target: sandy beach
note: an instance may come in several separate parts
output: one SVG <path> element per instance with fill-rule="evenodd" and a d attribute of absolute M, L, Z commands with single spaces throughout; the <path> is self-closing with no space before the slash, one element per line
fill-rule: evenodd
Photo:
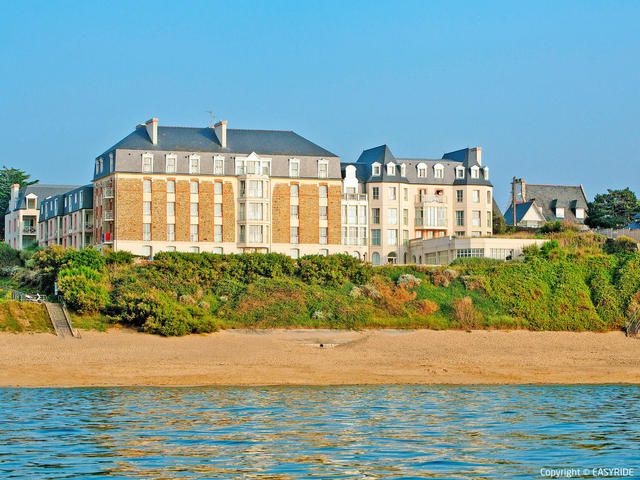
<path fill-rule="evenodd" d="M 628 338 L 621 332 L 593 333 L 506 331 L 416 331 L 378 330 L 361 332 L 320 330 L 221 331 L 215 334 L 168 338 L 139 333 L 125 329 L 113 329 L 106 333 L 84 331 L 81 339 L 59 338 L 51 334 L 0 334 L 0 386 L 48 387 L 169 385 L 378 384 L 516 384 L 539 383 L 640 383 L 640 340 Z"/>

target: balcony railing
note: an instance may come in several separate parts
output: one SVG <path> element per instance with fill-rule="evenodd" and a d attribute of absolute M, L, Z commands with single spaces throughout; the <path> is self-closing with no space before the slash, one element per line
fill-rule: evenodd
<path fill-rule="evenodd" d="M 35 235 L 36 233 L 36 227 L 32 226 L 24 225 L 22 231 L 23 234 L 31 235 Z"/>
<path fill-rule="evenodd" d="M 366 246 L 367 244 L 367 239 L 365 238 L 348 238 L 342 237 L 342 245 L 355 245 Z"/>
<path fill-rule="evenodd" d="M 112 187 L 107 187 L 103 189 L 103 198 L 106 199 L 110 199 L 114 198 L 114 191 Z"/>
<path fill-rule="evenodd" d="M 447 197 L 444 195 L 433 195 L 421 194 L 417 194 L 415 198 L 415 204 L 430 203 L 447 203 Z"/>
<path fill-rule="evenodd" d="M 84 227 L 85 231 L 92 231 L 93 229 L 93 224 L 91 223 L 85 223 Z"/>
<path fill-rule="evenodd" d="M 367 199 L 367 194 L 346 193 L 342 193 L 342 200 L 362 201 L 366 201 Z"/>
<path fill-rule="evenodd" d="M 104 213 L 104 220 L 107 221 L 113 221 L 114 219 L 114 214 L 113 210 L 105 210 Z"/>

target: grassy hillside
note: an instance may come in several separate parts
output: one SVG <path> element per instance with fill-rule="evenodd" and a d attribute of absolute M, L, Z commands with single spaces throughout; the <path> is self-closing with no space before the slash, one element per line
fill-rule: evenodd
<path fill-rule="evenodd" d="M 96 250 L 66 251 L 56 247 L 34 253 L 33 268 L 21 269 L 13 281 L 44 291 L 51 290 L 55 278 L 68 305 L 77 312 L 75 323 L 91 328 L 103 328 L 106 322 L 119 323 L 162 335 L 179 335 L 242 327 L 250 328 L 295 327 L 326 328 L 527 328 L 539 330 L 602 330 L 620 328 L 640 303 L 640 256 L 636 244 L 625 241 L 609 242 L 597 235 L 564 232 L 549 235 L 550 241 L 541 248 L 529 248 L 523 261 L 505 262 L 477 259 L 458 262 L 447 269 L 418 266 L 371 267 L 347 256 L 310 256 L 297 260 L 277 254 L 218 255 L 210 254 L 160 253 L 152 262 L 136 259 L 123 252 L 101 256 Z"/>
<path fill-rule="evenodd" d="M 24 303 L 8 300 L 4 300 L 0 302 L 0 331 L 17 333 L 28 332 L 52 332 L 53 328 L 50 321 L 44 305 L 33 303 Z"/>

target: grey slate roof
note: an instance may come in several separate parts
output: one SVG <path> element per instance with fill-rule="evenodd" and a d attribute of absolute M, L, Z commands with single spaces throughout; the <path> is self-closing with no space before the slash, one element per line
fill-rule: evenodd
<path fill-rule="evenodd" d="M 559 219 L 555 215 L 555 208 L 559 207 L 565 210 L 565 214 L 564 219 L 575 223 L 584 223 L 584 219 L 577 219 L 575 216 L 576 208 L 581 208 L 587 211 L 587 198 L 581 185 L 575 186 L 555 185 L 527 184 L 525 186 L 526 201 L 535 201 L 536 206 L 542 209 L 543 215 L 547 221 L 554 221 Z"/>
<path fill-rule="evenodd" d="M 40 221 L 47 220 L 54 217 L 64 215 L 82 209 L 93 209 L 93 185 L 81 186 L 51 197 L 42 200 L 40 207 Z M 66 207 L 65 206 L 65 197 L 67 198 Z"/>
<path fill-rule="evenodd" d="M 355 163 L 357 178 L 363 182 L 390 182 L 420 184 L 447 185 L 492 185 L 489 180 L 485 180 L 481 174 L 480 178 L 471 178 L 470 167 L 478 164 L 469 160 L 469 149 L 467 148 L 453 152 L 444 154 L 442 159 L 414 158 L 398 158 L 394 156 L 386 144 L 365 150 L 361 154 Z M 395 175 L 388 175 L 387 170 L 384 166 L 389 163 L 393 163 L 397 165 L 406 164 L 406 177 L 401 176 L 398 168 Z M 371 165 L 376 162 L 382 164 L 381 175 L 373 177 Z M 422 163 L 427 166 L 427 178 L 418 177 L 417 166 Z M 443 178 L 434 178 L 434 166 L 437 164 L 444 166 Z M 465 167 L 465 179 L 456 179 L 455 168 L 461 165 Z"/>
<path fill-rule="evenodd" d="M 516 202 L 516 218 L 517 222 L 521 222 L 523 218 L 535 202 L 529 201 L 527 202 Z M 504 218 L 507 225 L 513 225 L 513 209 L 511 204 L 504 214 Z"/>
<path fill-rule="evenodd" d="M 213 128 L 170 127 L 164 126 L 158 126 L 158 141 L 156 145 L 152 144 L 145 127 L 141 126 L 103 153 L 107 153 L 116 149 L 126 149 L 156 151 L 180 151 L 248 154 L 255 152 L 260 155 L 280 155 L 305 156 L 336 157 L 336 155 L 306 139 L 292 131 L 227 129 L 227 148 L 222 148 Z"/>
<path fill-rule="evenodd" d="M 38 210 L 41 202 L 48 197 L 57 195 L 78 187 L 77 185 L 65 185 L 43 184 L 35 184 L 23 188 L 19 190 L 17 204 L 13 211 L 23 209 L 26 209 L 26 195 L 33 194 L 37 196 L 36 207 Z M 6 213 L 8 213 L 13 210 L 8 207 Z"/>

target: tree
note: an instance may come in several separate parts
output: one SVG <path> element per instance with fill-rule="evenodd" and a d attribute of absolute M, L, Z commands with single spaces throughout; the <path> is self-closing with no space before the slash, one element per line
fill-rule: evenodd
<path fill-rule="evenodd" d="M 620 228 L 630 224 L 634 215 L 640 212 L 640 202 L 634 193 L 628 187 L 620 190 L 614 190 L 608 189 L 608 193 L 596 195 L 593 201 L 588 204 L 588 208 L 586 224 L 592 228 Z"/>
<path fill-rule="evenodd" d="M 39 181 L 37 180 L 30 181 L 31 175 L 22 170 L 21 170 L 4 166 L 0 169 L 0 237 L 4 239 L 5 231 L 5 213 L 8 207 L 10 199 L 10 192 L 12 184 L 18 184 L 22 188 L 36 183 Z"/>

